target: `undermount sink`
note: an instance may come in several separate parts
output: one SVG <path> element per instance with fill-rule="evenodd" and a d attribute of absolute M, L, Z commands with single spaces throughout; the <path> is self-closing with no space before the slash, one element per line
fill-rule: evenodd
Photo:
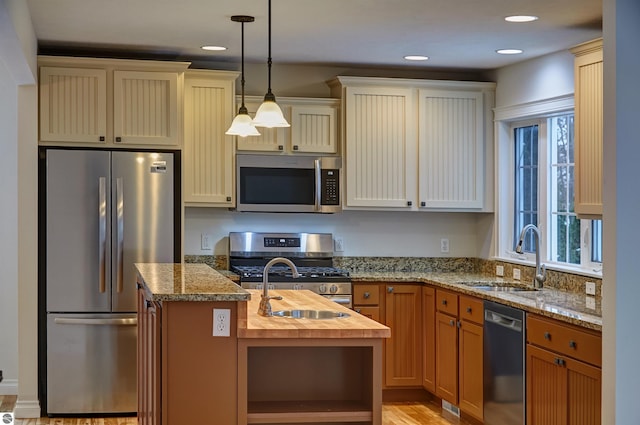
<path fill-rule="evenodd" d="M 486 291 L 503 292 L 512 292 L 533 291 L 537 291 L 538 289 L 528 286 L 511 283 L 502 282 L 480 281 L 472 281 L 470 282 L 462 282 L 463 285 L 471 287 L 475 289 Z"/>
<path fill-rule="evenodd" d="M 350 316 L 350 314 L 344 312 L 325 310 L 282 310 L 278 311 L 273 311 L 273 317 L 297 318 L 298 319 L 324 319 L 345 318 Z"/>

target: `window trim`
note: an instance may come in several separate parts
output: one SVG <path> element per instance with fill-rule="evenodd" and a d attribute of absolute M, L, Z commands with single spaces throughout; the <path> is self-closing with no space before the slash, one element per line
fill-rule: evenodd
<path fill-rule="evenodd" d="M 535 265 L 535 254 L 516 254 L 514 250 L 511 233 L 514 227 L 513 193 L 515 185 L 513 177 L 515 147 L 512 142 L 513 128 L 516 123 L 520 126 L 530 123 L 544 124 L 544 128 L 540 126 L 538 132 L 540 137 L 544 137 L 545 141 L 539 148 L 538 156 L 544 155 L 548 163 L 549 148 L 546 142 L 548 137 L 547 119 L 556 115 L 564 115 L 568 113 L 574 113 L 574 96 L 572 94 L 563 96 L 494 109 L 495 123 L 495 198 L 494 255 L 493 259 L 530 266 Z M 552 262 L 546 260 L 549 256 L 551 241 L 545 236 L 541 248 L 541 254 L 548 269 L 599 278 L 602 277 L 602 263 L 593 263 L 589 260 L 578 267 L 569 264 Z M 544 211 L 544 225 L 540 229 L 543 235 L 547 235 L 548 208 L 549 198 L 547 189 L 543 192 L 539 190 L 540 212 Z M 539 189 L 548 187 L 548 171 L 538 178 Z M 581 234 L 584 238 L 583 224 L 581 225 Z M 590 257 L 590 253 L 585 254 Z"/>

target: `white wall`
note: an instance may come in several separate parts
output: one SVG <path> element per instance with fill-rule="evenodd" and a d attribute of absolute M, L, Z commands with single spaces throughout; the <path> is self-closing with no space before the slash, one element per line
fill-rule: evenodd
<path fill-rule="evenodd" d="M 185 215 L 185 255 L 226 255 L 228 250 L 228 233 L 232 231 L 273 231 L 296 232 L 300 231 L 333 233 L 335 237 L 342 237 L 345 247 L 344 256 L 387 256 L 432 257 L 442 256 L 459 257 L 474 257 L 478 255 L 476 229 L 478 220 L 488 214 L 462 213 L 381 212 L 361 211 L 345 211 L 341 213 L 325 215 L 313 214 L 243 213 L 211 208 L 187 208 Z M 215 245 L 213 251 L 201 251 L 201 237 L 203 233 L 210 234 Z M 440 253 L 440 238 L 450 238 L 450 254 Z"/>

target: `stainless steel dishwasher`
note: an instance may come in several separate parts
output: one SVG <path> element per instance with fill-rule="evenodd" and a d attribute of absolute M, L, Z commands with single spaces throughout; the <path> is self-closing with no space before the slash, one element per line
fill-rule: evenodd
<path fill-rule="evenodd" d="M 525 411 L 525 315 L 524 311 L 489 301 L 484 301 L 484 425 L 524 425 L 526 420 Z"/>

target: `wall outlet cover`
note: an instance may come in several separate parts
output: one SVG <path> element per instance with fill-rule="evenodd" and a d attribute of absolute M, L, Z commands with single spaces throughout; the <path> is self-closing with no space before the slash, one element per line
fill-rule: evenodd
<path fill-rule="evenodd" d="M 450 246 L 448 238 L 442 238 L 441 241 L 441 247 L 440 249 L 441 253 L 449 253 Z"/>
<path fill-rule="evenodd" d="M 496 276 L 504 276 L 504 266 L 501 265 L 497 265 L 496 268 Z"/>
<path fill-rule="evenodd" d="M 594 282 L 586 282 L 585 285 L 585 291 L 587 295 L 596 295 L 596 286 Z"/>
<path fill-rule="evenodd" d="M 334 251 L 337 252 L 344 252 L 344 242 L 343 238 L 340 238 L 338 237 L 334 239 Z"/>
<path fill-rule="evenodd" d="M 230 337 L 230 324 L 231 326 L 230 309 L 217 309 L 213 308 L 213 336 L 224 337 Z"/>
<path fill-rule="evenodd" d="M 516 268 L 514 268 L 513 271 L 513 279 L 518 280 L 522 279 L 521 278 L 521 273 L 520 269 Z"/>
<path fill-rule="evenodd" d="M 586 304 L 585 302 L 586 308 L 594 310 L 596 309 L 596 302 L 595 297 L 590 296 L 586 296 Z"/>

